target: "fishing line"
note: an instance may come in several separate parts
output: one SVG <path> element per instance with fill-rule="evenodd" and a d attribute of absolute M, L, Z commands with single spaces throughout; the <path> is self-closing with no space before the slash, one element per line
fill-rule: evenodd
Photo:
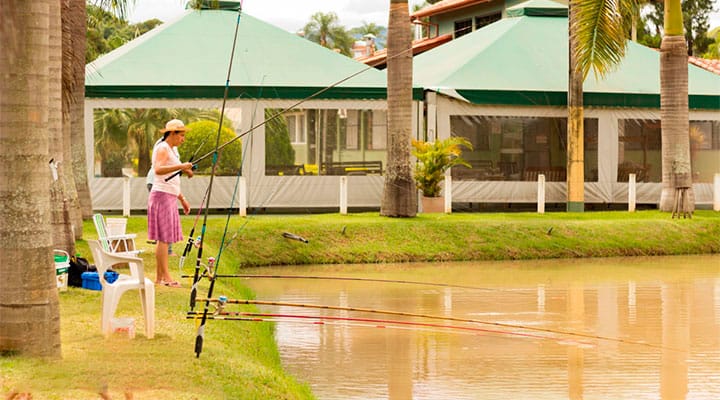
<path fill-rule="evenodd" d="M 459 322 L 481 324 L 507 328 L 520 329 L 551 334 L 572 336 L 576 337 L 649 347 L 655 349 L 661 349 L 682 352 L 686 351 L 640 341 L 635 341 L 626 339 L 609 337 L 578 332 L 571 332 L 547 328 L 528 326 L 523 325 L 449 316 L 443 316 L 427 314 L 365 308 L 324 305 L 256 300 L 232 299 L 224 299 L 222 300 L 210 298 L 201 300 L 207 303 L 251 305 L 259 305 L 289 307 L 307 308 L 370 313 L 377 314 L 401 316 Z"/>
<path fill-rule="evenodd" d="M 256 320 L 248 317 L 260 317 L 259 319 L 263 321 L 269 318 L 274 320 L 270 322 L 279 322 L 285 319 L 290 320 L 320 320 L 324 325 L 325 321 L 342 322 L 358 322 L 371 323 L 375 325 L 361 325 L 363 326 L 381 328 L 394 327 L 380 324 L 389 324 L 399 328 L 405 326 L 424 328 L 432 328 L 433 330 L 445 332 L 451 330 L 480 333 L 485 333 L 518 336 L 539 339 L 547 339 L 550 337 L 535 334 L 464 326 L 399 320 L 351 317 L 325 316 L 319 316 L 295 314 L 264 313 L 248 312 L 221 312 L 212 316 L 216 319 L 234 320 L 234 317 L 246 317 L 240 320 Z M 194 319 L 197 313 L 188 313 L 187 319 Z M 312 324 L 318 324 L 316 321 Z"/>
<path fill-rule="evenodd" d="M 298 279 L 321 280 L 357 281 L 366 282 L 392 283 L 403 284 L 421 285 L 441 287 L 463 289 L 478 290 L 492 292 L 498 291 L 498 289 L 464 285 L 460 285 L 444 283 L 429 282 L 405 280 L 384 279 L 374 278 L 346 277 L 338 276 L 322 276 L 300 275 L 283 275 L 241 274 L 219 274 L 215 277 L 222 278 L 238 278 L 249 279 L 253 278 L 260 279 Z M 183 278 L 191 277 L 184 274 Z"/>

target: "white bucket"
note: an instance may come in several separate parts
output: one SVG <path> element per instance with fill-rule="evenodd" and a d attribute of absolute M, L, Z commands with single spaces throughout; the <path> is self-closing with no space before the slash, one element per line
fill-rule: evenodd
<path fill-rule="evenodd" d="M 127 219 L 123 218 L 106 218 L 106 222 L 107 232 L 108 236 L 119 236 L 124 235 L 126 231 Z"/>
<path fill-rule="evenodd" d="M 130 339 L 135 339 L 135 322 L 134 318 L 126 317 L 124 318 L 113 318 L 111 321 L 111 331 L 114 333 L 118 332 L 122 333 L 126 333 Z"/>
<path fill-rule="evenodd" d="M 68 273 L 70 265 L 69 255 L 67 252 L 60 250 L 54 250 L 54 261 L 56 272 L 56 284 L 59 291 L 66 291 L 68 288 Z"/>

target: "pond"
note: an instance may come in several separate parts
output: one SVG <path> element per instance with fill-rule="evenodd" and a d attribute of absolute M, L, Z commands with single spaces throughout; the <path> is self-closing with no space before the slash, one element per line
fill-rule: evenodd
<path fill-rule="evenodd" d="M 244 282 L 256 292 L 257 299 L 287 304 L 262 306 L 263 319 L 276 321 L 276 337 L 285 369 L 308 384 L 320 399 L 720 399 L 720 255 L 703 256 L 418 264 L 300 266 L 251 269 L 243 272 L 271 276 L 247 278 Z"/>

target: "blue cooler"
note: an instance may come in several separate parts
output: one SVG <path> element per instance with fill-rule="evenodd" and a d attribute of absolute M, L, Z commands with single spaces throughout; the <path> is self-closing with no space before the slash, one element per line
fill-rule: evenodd
<path fill-rule="evenodd" d="M 99 291 L 103 289 L 99 280 L 99 276 L 97 272 L 85 272 L 81 274 L 82 282 L 82 288 Z M 117 272 L 112 271 L 105 272 L 105 279 L 108 283 L 112 283 L 116 281 L 119 275 Z"/>

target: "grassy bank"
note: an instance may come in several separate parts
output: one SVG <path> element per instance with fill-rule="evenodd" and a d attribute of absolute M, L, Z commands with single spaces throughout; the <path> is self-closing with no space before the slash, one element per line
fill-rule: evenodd
<path fill-rule="evenodd" d="M 221 258 L 222 273 L 230 273 L 242 267 L 279 264 L 338 263 L 365 263 L 448 260 L 482 260 L 720 253 L 720 212 L 698 211 L 692 219 L 674 220 L 666 213 L 645 211 L 636 213 L 616 212 L 597 212 L 580 214 L 550 213 L 420 215 L 412 219 L 386 219 L 371 213 L 347 215 L 276 215 L 245 218 L 233 217 L 227 231 L 230 242 Z M 215 321 L 208 324 L 204 351 L 199 359 L 194 356 L 195 323 L 184 318 L 189 295 L 187 281 L 182 289 L 158 287 L 156 295 L 156 339 L 148 340 L 144 338 L 139 301 L 131 292 L 123 297 L 118 315 L 134 316 L 138 324 L 138 335 L 133 341 L 117 334 L 106 340 L 99 333 L 100 293 L 76 288 L 60 294 L 61 308 L 63 360 L 40 361 L 17 357 L 0 357 L 0 396 L 16 389 L 33 393 L 33 399 L 97 399 L 99 390 L 106 386 L 114 399 L 123 398 L 123 391 L 132 391 L 134 399 L 296 399 L 313 398 L 308 387 L 286 375 L 281 366 L 270 325 Z M 148 274 L 153 279 L 155 266 L 153 248 L 145 242 L 145 217 L 130 217 L 127 230 L 138 234 L 137 244 L 147 249 L 143 256 Z M 208 223 L 205 256 L 214 256 L 226 221 L 225 216 L 211 216 Z M 234 297 L 253 297 L 246 289 L 229 280 L 223 280 L 217 292 Z M 283 232 L 289 232 L 308 239 L 308 243 L 283 238 Z M 95 238 L 95 228 L 89 223 L 84 226 L 85 238 Z M 184 216 L 185 235 L 189 231 L 195 218 Z M 78 252 L 88 256 L 87 243 L 79 241 Z M 171 260 L 171 272 L 178 278 L 177 259 Z M 195 261 L 194 254 L 185 264 L 185 272 L 189 272 Z M 174 251 L 181 252 L 183 247 L 177 243 Z"/>
<path fill-rule="evenodd" d="M 533 213 L 463 214 L 426 214 L 410 219 L 394 219 L 382 218 L 373 213 L 347 215 L 267 216 L 252 217 L 248 220 L 234 218 L 228 229 L 229 236 L 237 236 L 227 250 L 244 266 L 284 264 L 355 263 L 524 259 L 720 253 L 720 213 L 709 211 L 697 211 L 692 219 L 671 219 L 670 214 L 655 211 L 633 212 L 596 212 L 579 214 L 551 213 L 540 215 Z M 289 232 L 307 239 L 307 244 L 282 237 L 282 232 Z"/>

